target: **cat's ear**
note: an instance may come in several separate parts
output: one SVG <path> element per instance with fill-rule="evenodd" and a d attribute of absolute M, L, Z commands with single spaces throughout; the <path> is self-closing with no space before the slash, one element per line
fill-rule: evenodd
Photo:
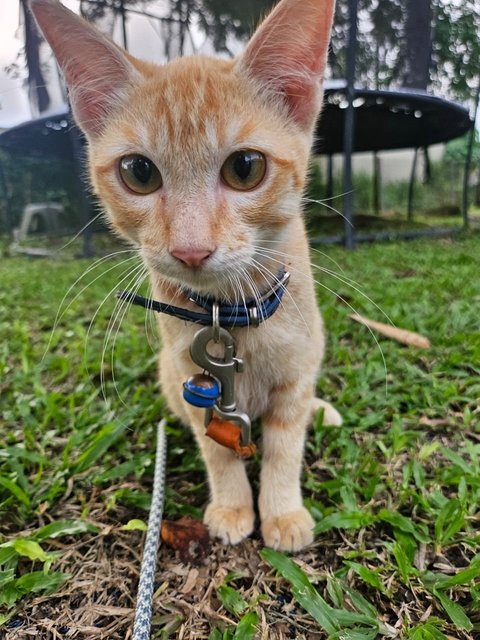
<path fill-rule="evenodd" d="M 271 13 L 255 32 L 240 60 L 240 67 L 262 84 L 283 97 L 294 120 L 303 127 L 310 128 L 313 124 L 321 106 L 323 78 L 327 57 L 335 0 L 281 0 Z"/>
<path fill-rule="evenodd" d="M 120 95 L 139 74 L 123 51 L 91 25 L 55 0 L 30 0 L 30 8 L 40 28 L 51 47 L 63 72 L 70 94 L 73 112 L 77 122 L 88 136 L 96 136 L 103 130 L 106 120 L 115 108 Z"/>

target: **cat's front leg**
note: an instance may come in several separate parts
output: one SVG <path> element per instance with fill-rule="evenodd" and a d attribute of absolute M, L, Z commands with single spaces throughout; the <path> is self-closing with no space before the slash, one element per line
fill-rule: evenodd
<path fill-rule="evenodd" d="M 182 397 L 180 381 L 188 377 L 189 359 L 184 370 L 178 368 L 176 355 L 164 347 L 160 357 L 160 381 L 163 392 L 171 409 L 181 420 L 192 428 L 204 460 L 208 476 L 210 491 L 210 501 L 204 516 L 204 522 L 208 527 L 211 536 L 219 538 L 226 544 L 236 544 L 252 533 L 255 519 L 252 494 L 244 464 L 232 451 L 213 441 L 205 435 L 204 411 L 186 403 Z"/>
<path fill-rule="evenodd" d="M 211 498 L 204 515 L 204 521 L 209 530 L 211 537 L 219 538 L 224 544 L 236 544 L 251 534 L 253 530 L 255 517 L 253 503 L 252 490 L 246 472 L 244 462 L 237 457 L 233 451 L 217 443 L 206 436 L 203 421 L 203 411 L 200 417 L 196 411 L 192 411 L 191 422 L 197 440 L 207 469 Z"/>
<path fill-rule="evenodd" d="M 306 428 L 311 418 L 313 398 L 313 386 L 293 382 L 273 389 L 270 395 L 269 408 L 263 419 L 261 486 L 259 498 L 259 508 L 261 520 L 261 530 L 265 544 L 273 548 L 288 551 L 297 551 L 312 542 L 314 522 L 308 511 L 303 505 L 300 481 Z"/>

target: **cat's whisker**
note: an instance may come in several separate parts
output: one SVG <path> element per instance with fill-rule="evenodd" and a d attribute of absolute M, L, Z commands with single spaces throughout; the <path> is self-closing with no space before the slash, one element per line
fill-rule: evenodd
<path fill-rule="evenodd" d="M 266 273 L 274 280 L 274 284 L 278 284 L 280 282 L 278 278 L 275 274 L 259 261 L 252 259 L 253 262 L 258 266 L 258 270 L 264 278 L 268 285 L 270 286 L 270 279 L 264 274 Z M 290 299 L 295 307 L 299 316 L 303 322 L 310 336 L 310 327 L 305 318 L 294 298 L 286 285 L 282 285 L 284 292 Z M 280 302 L 280 305 L 283 305 L 283 298 Z"/>
<path fill-rule="evenodd" d="M 130 304 L 126 299 L 124 309 L 119 309 L 117 316 L 118 321 L 116 330 L 113 339 L 111 350 L 111 356 L 110 363 L 112 375 L 112 382 L 114 390 L 121 403 L 127 408 L 127 405 L 122 398 L 120 394 L 115 376 L 114 360 L 116 343 L 123 320 L 127 316 L 130 309 Z M 131 287 L 134 295 L 138 292 L 143 283 L 148 276 L 148 271 L 146 267 L 140 271 L 140 273 Z"/>
<path fill-rule="evenodd" d="M 245 276 L 250 284 L 252 291 L 257 307 L 259 310 L 261 315 L 260 320 L 261 322 L 265 319 L 261 305 L 261 293 L 256 283 L 251 274 L 245 271 Z"/>
<path fill-rule="evenodd" d="M 246 266 L 239 265 L 235 270 L 235 279 L 238 284 L 238 288 L 241 300 L 245 309 L 247 306 L 247 301 L 246 297 L 253 297 L 258 304 L 258 300 L 254 286 L 253 280 L 250 275 Z M 250 324 L 247 327 L 247 334 L 250 329 Z M 247 291 L 244 287 L 248 287 Z"/>
<path fill-rule="evenodd" d="M 395 326 L 394 322 L 382 308 L 362 290 L 360 283 L 343 274 L 339 274 L 323 266 L 310 262 L 309 265 L 314 269 L 316 269 L 338 280 L 358 293 L 381 313 L 392 326 Z M 275 255 L 284 258 L 289 258 L 294 259 L 294 256 L 275 250 L 264 248 L 261 249 L 257 247 L 259 254 L 261 250 L 264 254 Z"/>
<path fill-rule="evenodd" d="M 49 340 L 45 351 L 42 357 L 42 362 L 50 348 L 52 340 L 59 323 L 72 305 L 83 293 L 87 289 L 92 285 L 100 278 L 114 269 L 137 257 L 138 256 L 132 256 L 118 263 L 116 263 L 106 271 L 104 271 L 80 290 L 63 310 L 62 309 L 64 303 L 70 293 L 78 284 L 85 277 L 102 263 L 120 254 L 133 252 L 130 250 L 122 250 L 103 257 L 97 260 L 84 271 L 67 290 L 59 304 L 54 321 Z"/>
<path fill-rule="evenodd" d="M 158 350 L 158 346 L 156 345 L 157 339 L 157 335 L 155 318 L 153 313 L 145 313 L 145 332 L 148 344 L 152 353 L 156 353 Z M 147 297 L 151 299 L 153 298 L 153 288 L 150 280 L 148 290 Z"/>
<path fill-rule="evenodd" d="M 105 362 L 108 344 L 116 324 L 118 318 L 124 309 L 128 309 L 128 300 L 117 299 L 108 323 L 104 338 L 100 364 L 100 380 L 102 395 L 105 401 L 106 398 Z M 138 274 L 144 272 L 145 268 L 142 263 L 131 270 L 128 275 L 129 279 L 126 285 L 127 289 L 131 289 L 137 281 Z M 111 372 L 113 381 L 114 377 L 113 366 Z"/>
<path fill-rule="evenodd" d="M 325 207 L 330 210 L 337 214 L 341 217 L 350 225 L 352 229 L 354 228 L 354 224 L 340 211 L 334 207 L 325 203 L 325 201 L 322 201 L 311 199 L 307 197 L 302 197 L 302 201 L 304 202 L 315 203 Z"/>
<path fill-rule="evenodd" d="M 124 282 L 130 278 L 132 273 L 140 268 L 144 264 L 138 265 L 129 268 L 126 273 L 122 273 L 122 277 L 108 292 L 97 307 L 90 321 L 85 339 L 84 354 L 84 358 L 86 370 L 88 375 L 90 375 L 88 365 L 88 357 L 87 359 L 88 351 L 88 345 L 90 334 L 92 330 L 96 319 L 102 308 L 106 302 L 111 296 L 119 287 Z"/>
<path fill-rule="evenodd" d="M 100 358 L 100 386 L 102 397 L 106 403 L 107 398 L 106 387 L 105 355 L 112 331 L 112 329 L 115 324 L 119 308 L 123 305 L 123 301 L 118 299 L 117 299 L 114 306 L 108 321 L 107 327 L 103 339 L 102 352 Z M 137 273 L 142 266 L 137 265 L 128 272 L 128 278 L 126 285 L 129 288 L 132 282 L 132 274 Z"/>
<path fill-rule="evenodd" d="M 325 284 L 309 275 L 290 265 L 289 269 L 306 278 L 310 278 L 313 282 L 327 291 L 343 302 L 354 314 L 358 314 L 358 312 L 348 301 Z M 388 369 L 385 357 L 380 343 L 372 329 L 367 326 L 367 328 L 380 352 L 385 374 L 385 392 L 388 396 Z M 266 254 L 264 257 L 282 264 L 284 263 Z"/>
<path fill-rule="evenodd" d="M 341 271 L 343 272 L 344 270 L 339 263 L 326 253 L 319 250 L 319 249 L 309 246 L 309 250 L 317 253 L 331 262 Z M 267 247 L 263 247 L 263 243 L 268 243 L 284 245 L 285 241 L 284 239 L 272 240 L 262 239 L 258 246 L 265 249 L 269 249 Z M 297 257 L 292 255 L 284 253 L 285 257 L 295 258 Z M 317 265 L 311 261 L 310 264 L 311 266 L 316 267 Z M 256 248 L 255 244 L 252 248 Z"/>
<path fill-rule="evenodd" d="M 337 199 L 343 198 L 346 195 L 350 195 L 348 194 L 354 193 L 354 189 L 349 190 L 342 193 L 336 194 L 327 198 L 323 198 L 320 200 L 310 199 L 311 202 L 314 202 L 320 204 Z M 303 196 L 301 200 L 307 200 L 308 198 L 307 196 Z"/>
<path fill-rule="evenodd" d="M 58 252 L 62 251 L 72 244 L 86 229 L 101 217 L 104 213 L 105 212 L 101 211 L 96 215 L 79 230 L 68 242 L 58 249 Z"/>
<path fill-rule="evenodd" d="M 225 272 L 228 282 L 228 288 L 230 288 L 233 293 L 233 301 L 236 306 L 238 306 L 240 302 L 240 299 L 242 299 L 245 305 L 245 298 L 244 298 L 240 279 L 238 275 L 237 270 L 234 266 L 232 268 L 229 264 Z M 238 317 L 238 313 L 237 311 L 236 317 Z"/>

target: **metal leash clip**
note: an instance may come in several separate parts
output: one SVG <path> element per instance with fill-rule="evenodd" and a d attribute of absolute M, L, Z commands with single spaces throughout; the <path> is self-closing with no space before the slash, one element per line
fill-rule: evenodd
<path fill-rule="evenodd" d="M 207 429 L 207 434 L 218 442 L 235 450 L 237 454 L 243 457 L 247 457 L 253 454 L 256 446 L 251 442 L 251 423 L 247 414 L 238 411 L 236 407 L 234 385 L 235 374 L 243 372 L 243 359 L 236 357 L 234 338 L 228 331 L 220 326 L 219 322 L 218 303 L 215 303 L 212 312 L 212 325 L 201 329 L 196 333 L 190 347 L 190 354 L 193 362 L 202 368 L 207 373 L 194 375 L 184 384 L 184 398 L 192 404 L 206 409 L 205 422 Z M 212 341 L 223 346 L 223 357 L 212 356 L 208 349 L 208 344 Z"/>

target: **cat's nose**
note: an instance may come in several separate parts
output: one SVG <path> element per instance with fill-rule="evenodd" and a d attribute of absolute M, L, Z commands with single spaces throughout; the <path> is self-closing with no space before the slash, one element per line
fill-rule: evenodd
<path fill-rule="evenodd" d="M 185 264 L 190 267 L 199 267 L 213 252 L 213 250 L 202 248 L 195 249 L 193 248 L 176 248 L 170 251 L 171 255 Z"/>

